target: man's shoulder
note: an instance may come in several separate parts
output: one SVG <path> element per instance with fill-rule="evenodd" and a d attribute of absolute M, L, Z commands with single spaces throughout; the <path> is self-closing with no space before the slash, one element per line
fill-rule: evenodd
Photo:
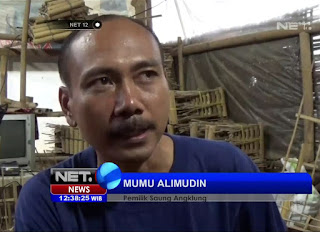
<path fill-rule="evenodd" d="M 204 172 L 257 172 L 258 170 L 256 166 L 248 156 L 242 151 L 237 147 L 227 142 L 221 141 L 209 140 L 198 138 L 183 136 L 171 135 L 171 137 L 174 141 L 176 145 L 175 149 L 175 153 L 180 153 L 179 156 L 183 156 L 191 162 L 198 165 Z"/>

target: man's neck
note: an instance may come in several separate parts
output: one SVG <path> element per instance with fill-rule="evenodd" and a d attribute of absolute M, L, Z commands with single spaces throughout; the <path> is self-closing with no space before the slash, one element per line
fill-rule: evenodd
<path fill-rule="evenodd" d="M 128 163 L 117 163 L 120 168 L 122 172 L 169 172 L 173 164 L 174 156 L 174 144 L 172 140 L 169 136 L 165 135 L 163 135 L 160 140 L 156 147 L 149 158 L 145 162 L 141 163 L 136 163 L 132 162 Z M 97 157 L 97 161 L 99 167 L 103 162 L 100 155 L 98 153 Z"/>

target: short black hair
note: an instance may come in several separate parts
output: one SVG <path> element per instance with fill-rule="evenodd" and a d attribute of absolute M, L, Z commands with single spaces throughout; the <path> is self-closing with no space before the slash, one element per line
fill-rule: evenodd
<path fill-rule="evenodd" d="M 79 30 L 75 30 L 77 31 L 74 31 L 64 40 L 58 60 L 58 68 L 61 80 L 67 87 L 71 87 L 71 83 L 70 78 L 68 67 L 68 61 L 70 57 L 70 48 L 72 43 L 83 31 Z M 153 37 L 157 43 L 158 45 L 161 56 L 162 65 L 164 65 L 164 56 L 162 46 L 158 38 L 152 29 L 147 26 L 141 21 L 140 20 L 125 16 L 119 15 L 109 14 L 111 15 L 103 15 L 99 16 L 94 19 L 101 22 L 105 22 L 120 19 L 125 19 L 137 24 L 144 28 L 149 32 L 150 32 Z"/>

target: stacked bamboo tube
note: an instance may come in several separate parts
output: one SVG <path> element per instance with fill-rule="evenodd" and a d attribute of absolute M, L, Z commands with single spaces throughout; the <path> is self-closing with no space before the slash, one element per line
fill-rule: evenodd
<path fill-rule="evenodd" d="M 41 16 L 40 16 L 35 19 L 35 24 L 31 28 L 32 33 L 33 37 L 33 43 L 36 44 L 44 43 L 54 41 L 59 41 L 64 39 L 70 35 L 72 31 L 61 28 L 61 24 L 59 24 L 58 20 L 64 20 L 75 19 L 79 20 L 84 19 L 88 16 L 88 10 L 89 8 L 85 6 L 84 0 L 46 0 L 40 11 Z"/>

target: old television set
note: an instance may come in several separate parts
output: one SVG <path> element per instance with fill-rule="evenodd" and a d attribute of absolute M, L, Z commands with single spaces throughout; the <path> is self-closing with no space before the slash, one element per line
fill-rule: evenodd
<path fill-rule="evenodd" d="M 19 166 L 27 166 L 33 169 L 35 162 L 35 116 L 32 114 L 6 114 L 3 118 L 0 125 L 0 164 L 13 162 L 17 162 Z"/>

